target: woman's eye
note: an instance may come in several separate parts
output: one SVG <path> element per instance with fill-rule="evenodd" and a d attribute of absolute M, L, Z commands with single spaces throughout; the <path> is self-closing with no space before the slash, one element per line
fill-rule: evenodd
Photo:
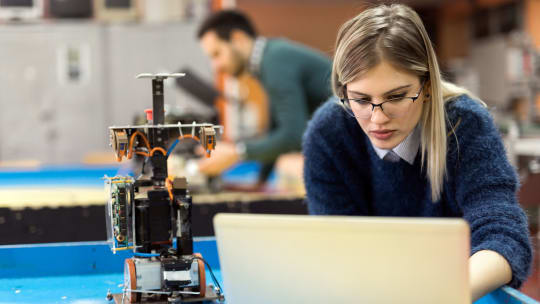
<path fill-rule="evenodd" d="M 371 101 L 370 99 L 362 98 L 354 98 L 354 101 L 361 104 L 370 103 Z"/>
<path fill-rule="evenodd" d="M 388 96 L 387 100 L 390 101 L 398 101 L 402 100 L 405 96 L 405 94 L 400 94 L 398 95 L 392 95 Z"/>

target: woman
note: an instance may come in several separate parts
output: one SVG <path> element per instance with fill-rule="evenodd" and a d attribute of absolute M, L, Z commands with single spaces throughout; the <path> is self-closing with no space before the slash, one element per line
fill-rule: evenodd
<path fill-rule="evenodd" d="M 323 105 L 315 114 L 304 137 L 305 171 L 308 205 L 311 214 L 453 217 L 463 217 L 471 227 L 470 281 L 473 300 L 505 284 L 518 288 L 528 275 L 532 257 L 526 216 L 516 201 L 517 175 L 507 159 L 500 137 L 484 104 L 474 98 L 465 90 L 442 80 L 434 51 L 422 22 L 413 10 L 403 5 L 383 5 L 366 10 L 343 25 L 338 34 L 332 74 L 332 88 L 339 101 L 332 100 Z"/>

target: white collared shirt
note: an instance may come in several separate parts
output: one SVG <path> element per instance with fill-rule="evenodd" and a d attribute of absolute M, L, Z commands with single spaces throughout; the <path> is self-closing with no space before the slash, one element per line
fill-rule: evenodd
<path fill-rule="evenodd" d="M 391 151 L 411 165 L 413 164 L 420 147 L 421 134 L 419 125 L 417 125 L 409 135 L 399 144 L 395 148 L 391 149 L 381 149 L 376 147 L 372 144 L 373 147 L 378 156 L 382 159 Z"/>
<path fill-rule="evenodd" d="M 258 36 L 255 40 L 253 46 L 248 62 L 248 69 L 253 75 L 258 76 L 260 71 L 260 66 L 261 64 L 264 51 L 268 39 L 262 36 Z"/>

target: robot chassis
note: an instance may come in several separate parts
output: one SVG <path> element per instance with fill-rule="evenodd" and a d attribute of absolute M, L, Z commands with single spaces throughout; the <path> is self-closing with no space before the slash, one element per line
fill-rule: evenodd
<path fill-rule="evenodd" d="M 124 271 L 124 289 L 122 294 L 113 295 L 109 292 L 106 297 L 119 303 L 181 303 L 211 301 L 215 300 L 224 301 L 222 291 L 209 266 L 199 253 L 193 253 L 193 241 L 191 227 L 191 213 L 192 201 L 185 178 L 168 176 L 167 167 L 167 159 L 179 140 L 189 139 L 201 142 L 208 158 L 216 143 L 216 131 L 221 132 L 222 127 L 207 123 L 177 124 L 164 124 L 164 80 L 168 78 L 177 78 L 185 76 L 182 72 L 173 74 L 141 74 L 136 77 L 152 79 L 153 110 L 146 110 L 149 124 L 133 126 L 114 126 L 109 128 L 111 144 L 119 162 L 124 157 L 131 159 L 134 154 L 142 155 L 152 166 L 151 178 L 141 176 L 135 179 L 129 176 L 104 177 L 109 196 L 106 213 L 108 240 L 113 253 L 122 250 L 133 250 L 135 256 L 125 260 Z M 206 285 L 206 264 L 217 287 Z M 168 149 L 167 144 L 171 134 L 178 132 L 179 136 Z M 184 135 L 183 130 L 192 131 Z"/>

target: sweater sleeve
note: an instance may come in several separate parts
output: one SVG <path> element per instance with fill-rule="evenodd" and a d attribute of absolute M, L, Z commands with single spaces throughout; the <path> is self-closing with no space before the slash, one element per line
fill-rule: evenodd
<path fill-rule="evenodd" d="M 516 193 L 518 186 L 518 179 L 515 171 L 506 158 L 506 153 L 498 132 L 487 110 L 479 105 L 472 105 L 472 111 L 467 111 L 461 115 L 462 124 L 457 131 L 457 139 L 459 144 L 455 183 L 456 191 L 456 198 L 462 209 L 464 218 L 468 221 L 471 228 L 471 254 L 483 250 L 492 250 L 502 255 L 510 264 L 512 271 L 512 280 L 508 285 L 515 288 L 519 288 L 529 274 L 532 258 L 532 252 L 529 234 L 527 217 L 518 203 L 516 197 Z"/>
<path fill-rule="evenodd" d="M 310 214 L 319 215 L 350 215 L 355 214 L 360 215 L 350 196 L 342 176 L 339 172 L 334 163 L 334 159 L 339 156 L 335 155 L 332 157 L 324 137 L 317 132 L 315 128 L 309 127 L 304 138 L 303 151 L 305 160 L 304 163 L 304 178 L 307 194 L 307 198 L 308 210 Z"/>
<path fill-rule="evenodd" d="M 273 129 L 262 138 L 251 140 L 246 142 L 246 158 L 266 163 L 270 162 L 276 159 L 280 154 L 295 150 L 299 151 L 301 147 L 302 135 L 305 129 L 308 118 L 307 100 L 299 77 L 291 73 L 270 73 L 269 77 L 272 77 L 272 86 L 265 87 L 268 96 L 271 110 L 272 120 L 275 125 Z"/>

